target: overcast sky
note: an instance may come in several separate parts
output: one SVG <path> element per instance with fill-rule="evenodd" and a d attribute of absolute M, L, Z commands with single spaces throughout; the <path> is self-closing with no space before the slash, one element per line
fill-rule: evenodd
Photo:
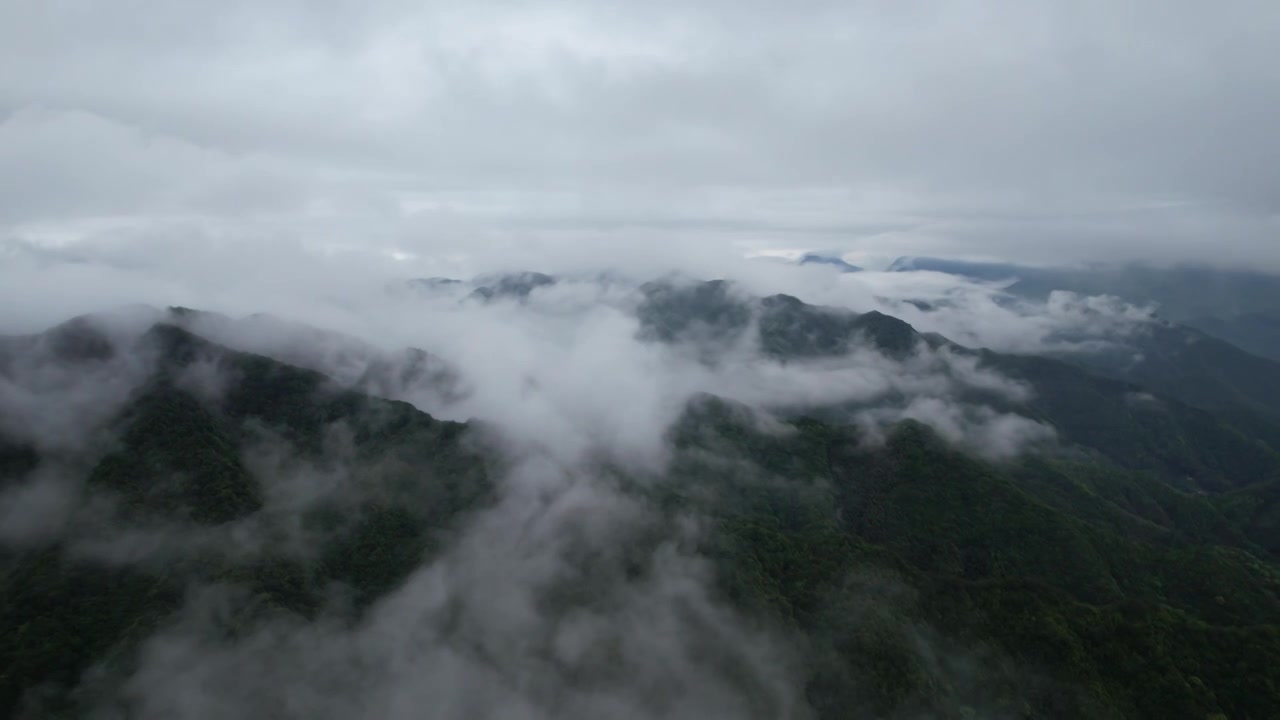
<path fill-rule="evenodd" d="M 266 243 L 462 265 L 468 257 L 528 266 L 557 253 L 607 262 L 653 244 L 672 253 L 831 248 L 871 261 L 906 254 L 985 256 L 1037 262 L 1114 260 L 1209 261 L 1280 270 L 1280 8 L 1276 0 L 1004 2 L 580 2 L 150 1 L 0 0 L 0 238 L 11 248 L 138 248 L 181 261 L 196 243 Z"/>

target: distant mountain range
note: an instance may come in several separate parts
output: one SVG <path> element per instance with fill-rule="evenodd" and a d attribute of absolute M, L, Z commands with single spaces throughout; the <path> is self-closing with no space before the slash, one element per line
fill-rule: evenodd
<path fill-rule="evenodd" d="M 806 253 L 799 259 L 798 263 L 802 265 L 818 264 L 831 266 L 843 272 L 859 272 L 863 269 L 847 262 L 837 254 Z"/>
<path fill-rule="evenodd" d="M 1055 290 L 1066 290 L 1086 295 L 1112 295 L 1140 305 L 1155 303 L 1161 316 L 1226 341 L 1254 354 L 1280 362 L 1280 277 L 1260 273 L 1222 270 L 1200 267 L 1158 268 L 1133 265 L 1089 268 L 1039 268 L 1000 263 L 980 263 L 921 257 L 907 257 L 896 260 L 888 270 L 897 272 L 920 271 L 938 272 L 987 281 L 1009 281 L 1007 291 L 1018 296 L 1042 299 Z"/>
<path fill-rule="evenodd" d="M 1035 393 L 1020 412 L 1054 425 L 1065 438 L 1075 438 L 1123 463 L 1149 463 L 1153 457 L 1140 447 L 1158 435 L 1180 447 L 1203 449 L 1223 442 L 1236 446 L 1221 457 L 1253 458 L 1267 469 L 1228 481 L 1231 471 L 1211 470 L 1199 460 L 1185 458 L 1167 466 L 1172 473 L 1198 466 L 1196 476 L 1247 484 L 1274 471 L 1272 451 L 1261 453 L 1238 433 L 1280 446 L 1280 366 L 1212 339 L 1186 344 L 1199 335 L 1176 326 L 1154 325 L 1140 345 L 1147 358 L 1133 366 L 1115 367 L 1108 356 L 1073 355 L 1063 359 L 1009 355 L 961 347 L 938 335 L 920 334 L 904 321 L 876 312 L 860 314 L 841 309 L 812 306 L 784 294 L 759 299 L 741 295 L 723 280 L 685 285 L 650 283 L 641 288 L 647 298 L 638 309 L 644 334 L 662 341 L 701 344 L 704 358 L 714 359 L 716 352 L 726 352 L 740 339 L 752 337 L 761 353 L 786 362 L 845 355 L 858 344 L 870 345 L 886 355 L 901 358 L 918 349 L 944 350 L 979 362 L 1008 377 L 1028 383 Z M 1133 395 L 1151 391 L 1166 399 L 1157 404 L 1133 403 Z M 983 401 L 1000 406 L 1009 405 L 993 396 Z M 1211 421 L 1209 412 L 1221 413 Z"/>

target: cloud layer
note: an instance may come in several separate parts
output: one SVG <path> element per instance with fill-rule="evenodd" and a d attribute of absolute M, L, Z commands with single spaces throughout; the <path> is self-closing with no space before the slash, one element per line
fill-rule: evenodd
<path fill-rule="evenodd" d="M 1271 250 L 1280 203 L 1280 147 L 1266 120 L 1280 113 L 1279 9 L 1262 0 L 1221 8 L 1149 1 L 1026 4 L 979 0 L 939 8 L 920 3 L 688 4 L 661 2 L 623 8 L 568 0 L 534 5 L 387 3 L 225 3 L 214 9 L 145 2 L 127 12 L 90 3 L 8 4 L 0 18 L 0 236 L 45 244 L 127 235 L 157 236 L 182 247 L 225 236 L 441 258 L 485 249 L 519 257 L 518 265 L 565 245 L 616 249 L 642 240 L 669 248 L 695 243 L 720 248 L 836 247 L 868 257 L 932 253 L 983 255 L 1043 262 L 1109 259 L 1194 260 L 1280 268 Z"/>

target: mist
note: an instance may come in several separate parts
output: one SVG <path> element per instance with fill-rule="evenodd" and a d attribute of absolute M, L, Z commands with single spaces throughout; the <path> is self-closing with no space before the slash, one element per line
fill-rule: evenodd
<path fill-rule="evenodd" d="M 833 248 L 867 258 L 948 254 L 1042 263 L 1100 261 L 1197 262 L 1274 270 L 1277 144 L 1264 119 L 1276 115 L 1279 12 L 1267 2 L 1249 2 L 1233 11 L 1141 1 L 1036 6 L 985 0 L 949 9 L 813 2 L 796 11 L 758 2 L 693 8 L 666 2 L 625 9 L 558 0 L 529 7 L 333 3 L 321 9 L 291 3 L 268 11 L 242 2 L 210 10 L 145 3 L 128 15 L 84 4 L 6 7 L 0 68 L 0 237 L 50 248 L 158 236 L 183 247 L 230 238 L 453 260 L 483 245 L 525 267 L 569 244 L 600 256 L 645 257 L 632 243 L 681 252 L 690 245 L 751 250 Z"/>
<path fill-rule="evenodd" d="M 470 281 L 445 284 L 436 292 L 405 291 L 405 262 L 349 266 L 339 277 L 335 259 L 301 252 L 289 258 L 289 275 L 242 274 L 224 288 L 192 282 L 177 300 L 197 311 L 162 312 L 172 277 L 144 280 L 138 269 L 41 258 L 41 277 L 79 274 L 78 294 L 40 297 L 17 263 L 4 291 L 46 311 L 113 308 L 75 321 L 111 338 L 107 357 L 8 365 L 3 382 L 6 432 L 55 444 L 70 458 L 66 467 L 46 466 L 0 496 L 8 541 L 25 545 L 61 541 L 72 558 L 146 569 L 199 557 L 246 564 L 288 556 L 309 563 L 324 540 L 299 521 L 316 506 L 355 508 L 384 492 L 352 454 L 342 426 L 331 428 L 318 458 L 263 430 L 243 460 L 264 483 L 263 507 L 242 521 L 207 528 L 182 522 L 130 519 L 109 497 L 85 490 L 73 471 L 90 453 L 67 443 L 99 433 L 155 366 L 143 337 L 151 322 L 173 322 L 226 347 L 260 353 L 325 373 L 336 386 L 360 388 L 379 365 L 389 369 L 378 391 L 438 417 L 483 427 L 484 443 L 501 454 L 494 498 L 453 533 L 444 553 L 429 560 L 353 625 L 344 619 L 342 591 L 329 598 L 335 615 L 312 624 L 270 615 L 233 640 L 218 640 L 212 630 L 247 602 L 234 587 L 193 588 L 179 615 L 143 644 L 137 669 L 109 696 L 141 717 L 217 717 L 271 713 L 315 717 L 412 717 L 429 698 L 436 717 L 807 717 L 795 637 L 741 615 L 718 597 L 702 550 L 703 523 L 695 511 L 671 516 L 648 505 L 616 481 L 618 471 L 639 479 L 662 477 L 673 454 L 669 434 L 694 397 L 713 395 L 741 403 L 769 426 L 772 414 L 825 405 L 848 405 L 870 441 L 904 417 L 930 424 L 948 441 L 998 460 L 1055 440 L 1050 427 L 964 398 L 974 390 L 1016 405 L 1032 391 L 942 347 L 893 357 L 860 340 L 839 357 L 784 361 L 763 354 L 754 329 L 714 341 L 714 359 L 685 342 L 663 343 L 646 338 L 636 311 L 643 299 L 638 280 L 577 272 L 517 297 L 477 298 Z M 859 311 L 904 307 L 879 277 L 848 279 L 806 268 L 738 260 L 734 297 L 787 290 Z M 1070 303 L 1005 310 L 981 287 L 957 284 L 943 291 L 932 276 L 896 290 L 901 299 L 927 292 L 970 299 L 965 310 L 1005 313 L 990 322 L 1009 333 L 1008 318 L 1020 318 L 1024 347 L 1043 343 L 1057 327 L 1077 328 L 1080 312 Z M 234 380 L 215 355 L 184 365 L 176 385 L 213 404 Z M 546 602 L 578 585 L 593 589 L 584 605 Z M 1103 302 L 1095 315 L 1112 324 L 1130 317 Z M 934 327 L 963 335 L 944 313 Z M 426 363 L 427 373 L 404 371 L 410 361 Z M 211 262 L 244 263 L 206 251 Z M 32 315 L 10 318 L 17 331 Z"/>

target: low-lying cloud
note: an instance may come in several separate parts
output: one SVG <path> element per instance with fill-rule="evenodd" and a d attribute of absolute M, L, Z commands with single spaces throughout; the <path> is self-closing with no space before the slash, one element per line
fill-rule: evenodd
<path fill-rule="evenodd" d="M 375 390 L 448 420 L 472 421 L 503 458 L 492 501 L 466 516 L 440 554 L 423 560 L 407 581 L 353 620 L 338 588 L 313 622 L 270 611 L 229 636 L 216 631 L 255 603 L 233 584 L 196 584 L 177 614 L 142 645 L 139 667 L 107 694 L 143 717 L 218 717 L 271 712 L 307 717 L 412 717 L 429 705 L 439 717 L 808 717 L 796 639 L 744 617 L 718 596 L 699 543 L 704 529 L 696 516 L 662 514 L 617 483 L 617 471 L 642 479 L 661 475 L 672 454 L 668 432 L 695 396 L 711 393 L 781 417 L 815 407 L 839 407 L 872 437 L 905 418 L 927 423 L 949 442 L 998 460 L 1055 440 L 1051 428 L 1016 414 L 1033 390 L 985 368 L 976 356 L 942 343 L 921 343 L 905 354 L 888 354 L 860 335 L 839 356 L 776 358 L 762 351 L 754 324 L 739 334 L 709 339 L 715 355 L 648 338 L 636 313 L 643 298 L 635 278 L 574 272 L 520 296 L 483 298 L 466 281 L 405 293 L 400 263 L 357 265 L 344 281 L 325 283 L 335 259 L 302 254 L 292 276 L 247 275 L 237 294 L 184 295 L 182 304 L 228 314 L 134 308 L 99 324 L 118 352 L 73 375 L 35 365 L 8 364 L 5 409 L 15 421 L 42 411 L 41 433 L 70 437 L 111 417 L 151 368 L 137 339 L 150 321 L 173 321 L 228 347 L 260 353 L 326 373 L 340 386 L 363 388 L 374 370 L 404 382 L 383 382 Z M 59 543 L 75 559 L 145 569 L 196 556 L 239 564 L 282 558 L 312 563 L 323 539 L 300 520 L 319 505 L 352 508 L 377 500 L 379 490 L 352 455 L 345 428 L 334 426 L 316 457 L 259 427 L 242 462 L 263 482 L 261 507 L 245 518 L 213 527 L 165 520 L 127 521 L 108 495 L 86 491 L 72 467 L 42 467 L 0 496 L 9 543 Z M 1067 333 L 1122 334 L 1148 316 L 1108 300 L 1056 296 L 1045 305 L 1010 305 L 995 287 L 955 280 L 948 292 L 935 275 L 886 280 L 873 274 L 842 276 L 811 268 L 744 261 L 726 264 L 737 271 L 735 299 L 782 290 L 836 307 L 831 312 L 918 309 L 917 328 L 957 338 L 983 338 L 1004 349 L 1043 350 Z M 80 302 L 156 298 L 168 287 L 162 279 L 129 287 L 135 271 L 109 263 L 91 268 L 109 281 L 85 290 Z M 174 376 L 178 385 L 213 403 L 234 380 L 215 359 L 195 359 Z M 85 272 L 65 258 L 44 259 L 55 272 Z M 966 310 L 991 314 L 967 330 L 957 322 Z M 49 524 L 8 521 L 40 514 Z"/>

